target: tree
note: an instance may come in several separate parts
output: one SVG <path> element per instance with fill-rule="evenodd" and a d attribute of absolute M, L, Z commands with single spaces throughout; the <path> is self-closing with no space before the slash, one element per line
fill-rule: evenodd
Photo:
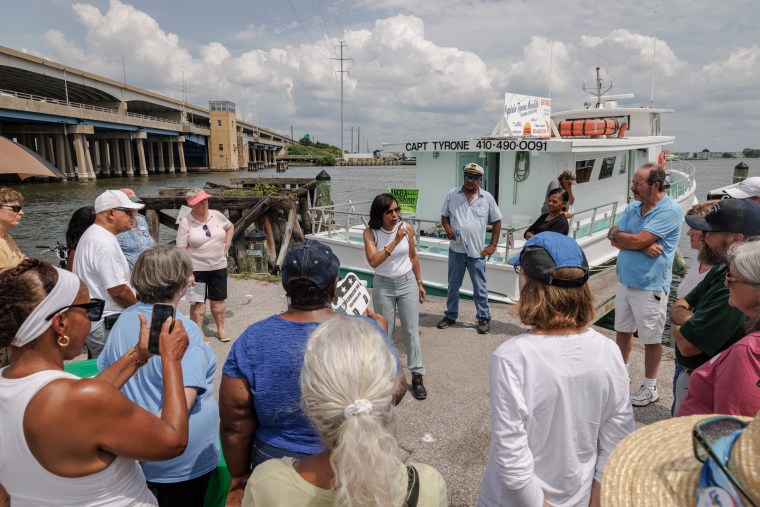
<path fill-rule="evenodd" d="M 722 157 L 722 158 L 726 159 L 731 158 L 733 158 L 733 154 L 729 152 L 723 152 Z"/>
<path fill-rule="evenodd" d="M 701 151 L 703 153 L 710 153 L 710 150 L 706 148 Z"/>
<path fill-rule="evenodd" d="M 314 145 L 309 137 L 303 137 L 297 142 L 301 145 L 305 146 L 309 146 Z"/>

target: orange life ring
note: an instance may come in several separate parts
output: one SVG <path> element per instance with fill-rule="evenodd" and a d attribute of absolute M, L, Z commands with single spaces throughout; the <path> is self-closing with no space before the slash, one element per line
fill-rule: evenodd
<path fill-rule="evenodd" d="M 666 167 L 666 161 L 665 152 L 661 151 L 658 158 L 658 167 L 665 169 Z"/>

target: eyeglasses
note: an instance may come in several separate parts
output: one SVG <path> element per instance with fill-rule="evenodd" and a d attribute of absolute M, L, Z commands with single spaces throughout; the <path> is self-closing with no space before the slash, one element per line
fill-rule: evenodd
<path fill-rule="evenodd" d="M 211 232 L 207 224 L 204 224 L 203 227 L 204 232 L 205 230 L 205 234 L 207 237 L 211 237 Z"/>
<path fill-rule="evenodd" d="M 398 207 L 394 207 L 389 209 L 384 212 L 386 215 L 390 215 L 394 213 L 399 214 L 400 212 L 400 208 Z"/>
<path fill-rule="evenodd" d="M 53 316 L 71 308 L 82 308 L 87 311 L 87 315 L 90 321 L 95 322 L 100 320 L 104 309 L 105 301 L 101 299 L 92 298 L 90 303 L 76 304 L 65 306 L 49 314 L 45 319 L 47 321 L 51 320 Z"/>
<path fill-rule="evenodd" d="M 740 279 L 733 276 L 732 275 L 730 270 L 727 270 L 725 277 L 725 282 L 727 286 L 729 286 L 734 283 L 743 284 L 751 286 L 760 286 L 760 283 L 753 282 L 746 280 Z"/>
<path fill-rule="evenodd" d="M 521 272 L 521 266 L 519 265 L 514 265 L 513 268 L 515 272 L 515 273 L 519 275 Z"/>
<path fill-rule="evenodd" d="M 477 181 L 481 179 L 481 176 L 479 175 L 473 175 L 465 174 L 464 177 L 465 180 L 470 181 Z"/>
<path fill-rule="evenodd" d="M 0 207 L 3 207 L 11 209 L 14 213 L 18 213 L 22 210 L 22 206 L 20 205 L 12 205 L 0 204 Z"/>
<path fill-rule="evenodd" d="M 693 451 L 696 458 L 703 463 L 710 457 L 725 476 L 742 496 L 749 501 L 749 505 L 755 506 L 747 493 L 730 471 L 726 466 L 723 459 L 719 457 L 713 447 L 714 443 L 723 438 L 727 437 L 733 433 L 744 428 L 748 424 L 734 417 L 726 416 L 713 416 L 701 421 L 694 426 L 692 433 L 692 437 Z"/>
<path fill-rule="evenodd" d="M 113 209 L 123 212 L 131 216 L 135 216 L 138 210 L 134 209 L 119 207 L 118 207 Z"/>
<path fill-rule="evenodd" d="M 639 186 L 648 185 L 648 182 L 643 182 L 631 181 L 631 186 L 634 187 L 638 188 Z"/>

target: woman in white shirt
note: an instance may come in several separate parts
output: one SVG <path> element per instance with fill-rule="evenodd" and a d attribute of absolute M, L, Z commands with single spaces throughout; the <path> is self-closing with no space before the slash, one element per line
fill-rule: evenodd
<path fill-rule="evenodd" d="M 478 502 L 478 506 L 547 506 L 562 507 L 598 505 L 600 485 L 606 459 L 616 444 L 634 429 L 633 413 L 629 398 L 629 383 L 624 364 L 615 343 L 587 326 L 594 314 L 593 296 L 588 286 L 588 264 L 582 251 L 573 238 L 553 232 L 542 232 L 528 239 L 520 255 L 508 260 L 520 274 L 520 301 L 517 309 L 521 322 L 533 327 L 526 333 L 512 338 L 500 346 L 492 356 L 490 372 L 492 436 L 487 466 Z"/>
<path fill-rule="evenodd" d="M 412 395 L 420 401 L 428 397 L 423 381 L 425 370 L 422 359 L 419 337 L 419 305 L 424 302 L 426 295 L 421 276 L 419 263 L 414 243 L 414 231 L 410 225 L 401 221 L 399 204 L 391 194 L 384 193 L 375 197 L 371 206 L 369 224 L 363 235 L 366 256 L 370 265 L 374 269 L 373 286 L 373 303 L 375 312 L 385 317 L 388 322 L 388 334 L 392 337 L 394 332 L 397 306 L 407 354 L 407 365 L 412 374 Z"/>

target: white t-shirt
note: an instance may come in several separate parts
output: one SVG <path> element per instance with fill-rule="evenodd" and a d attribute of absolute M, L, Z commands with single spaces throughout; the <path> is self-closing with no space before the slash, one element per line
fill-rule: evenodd
<path fill-rule="evenodd" d="M 225 255 L 225 248 L 226 232 L 233 224 L 220 212 L 216 210 L 208 210 L 208 219 L 205 223 L 197 221 L 190 213 L 181 220 L 178 226 L 176 241 L 176 246 L 187 250 L 191 257 L 194 271 L 212 271 L 227 268 L 227 259 Z"/>
<path fill-rule="evenodd" d="M 97 298 L 105 300 L 105 305 L 103 317 L 120 313 L 124 309 L 108 294 L 108 289 L 127 284 L 134 293 L 134 290 L 129 283 L 130 270 L 126 259 L 121 250 L 116 236 L 98 224 L 93 224 L 83 234 L 78 244 L 72 270 L 86 285 L 92 298 Z"/>
<path fill-rule="evenodd" d="M 374 269 L 374 273 L 383 276 L 391 278 L 396 278 L 405 274 L 412 270 L 412 265 L 409 256 L 409 241 L 407 236 L 393 249 L 390 256 Z M 376 241 L 376 247 L 379 252 L 397 238 L 396 237 L 399 225 L 398 223 L 391 232 L 385 231 L 382 227 L 376 230 L 371 230 Z M 413 233 L 408 223 L 403 226 L 407 228 L 412 235 Z"/>
<path fill-rule="evenodd" d="M 555 507 L 588 506 L 593 479 L 600 481 L 607 458 L 615 445 L 634 429 L 633 411 L 629 398 L 628 376 L 619 350 L 615 343 L 597 332 L 590 329 L 580 334 L 553 336 L 526 333 L 515 337 L 501 345 L 492 355 L 490 370 L 492 435 L 487 466 L 478 501 L 478 506 L 540 506 L 544 497 Z"/>

